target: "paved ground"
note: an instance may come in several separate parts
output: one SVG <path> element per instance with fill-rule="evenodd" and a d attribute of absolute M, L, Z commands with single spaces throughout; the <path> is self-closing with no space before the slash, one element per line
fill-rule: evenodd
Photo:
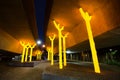
<path fill-rule="evenodd" d="M 73 63 L 68 63 L 67 67 L 63 67 L 65 68 L 61 70 L 59 68 L 58 70 L 58 65 L 57 63 L 54 67 L 50 67 L 52 66 L 46 68 L 46 72 L 47 71 L 46 73 L 54 74 L 55 75 L 65 76 L 75 78 L 77 78 L 77 80 L 120 80 L 120 67 L 107 65 L 105 64 L 100 64 L 101 69 L 101 73 L 100 74 L 96 74 L 94 71 L 93 64 L 88 62 L 79 62 L 81 63 L 71 62 Z"/>
<path fill-rule="evenodd" d="M 34 67 L 15 67 L 7 66 L 1 63 L 0 66 L 0 80 L 42 80 L 42 73 L 46 67 L 48 67 L 50 64 L 47 62 L 39 62 L 41 63 Z"/>
<path fill-rule="evenodd" d="M 0 63 L 0 80 L 42 80 L 42 75 L 44 74 L 48 74 L 60 76 L 64 77 L 62 76 L 77 78 L 79 80 L 120 80 L 120 67 L 107 65 L 106 64 L 102 64 L 100 65 L 101 67 L 101 73 L 99 74 L 95 74 L 94 71 L 92 63 L 82 62 L 69 62 L 66 68 L 65 66 L 64 69 L 60 70 L 59 68 L 58 70 L 58 63 L 54 63 L 56 64 L 54 66 L 50 66 L 50 63 L 48 62 L 40 62 L 37 66 L 33 67 L 13 67 L 7 66 L 2 63 Z M 48 80 L 50 80 L 49 78 Z M 57 80 L 56 78 L 55 80 Z"/>

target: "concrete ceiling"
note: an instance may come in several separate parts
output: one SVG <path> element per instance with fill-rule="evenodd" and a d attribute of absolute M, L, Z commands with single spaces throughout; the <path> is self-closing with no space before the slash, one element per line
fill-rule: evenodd
<path fill-rule="evenodd" d="M 79 11 L 80 6 L 85 11 L 86 11 L 92 16 L 91 25 L 97 48 L 101 48 L 113 46 L 120 45 L 119 40 L 120 42 L 120 36 L 119 38 L 120 32 L 120 11 L 119 0 L 71 0 L 51 0 L 49 0 L 54 2 L 52 3 L 47 3 L 47 6 L 51 4 L 52 4 L 51 13 L 50 10 L 45 12 L 48 14 L 46 15 L 50 14 L 50 19 L 49 16 L 45 17 L 46 23 L 45 21 L 45 25 L 48 28 L 45 27 L 44 30 L 46 34 L 46 42 L 45 42 L 47 46 L 50 46 L 50 41 L 48 37 L 48 36 L 52 36 L 54 32 L 57 36 L 58 34 L 57 30 L 55 27 L 52 21 L 54 20 L 62 26 L 64 26 L 64 30 L 62 32 L 63 34 L 67 32 L 69 33 L 68 38 L 67 36 L 66 43 L 67 49 L 74 50 L 80 50 L 89 49 L 88 37 L 87 34 L 85 22 L 82 17 Z M 1 0 L 0 3 L 0 49 L 19 53 L 21 52 L 21 48 L 19 42 L 20 40 L 28 42 L 35 43 L 35 41 L 38 37 L 38 32 L 36 22 L 34 4 L 34 0 Z M 55 42 L 55 51 L 57 51 L 58 47 L 58 37 L 56 37 Z M 48 20 L 48 24 L 47 22 Z"/>
<path fill-rule="evenodd" d="M 94 38 L 95 44 L 97 49 L 106 48 L 110 48 L 118 46 L 120 46 L 120 27 L 114 29 L 104 33 Z M 90 48 L 89 41 L 87 40 L 83 41 L 82 43 L 78 43 L 78 44 L 68 48 L 68 50 L 75 51 L 81 51 L 86 50 L 90 50 Z"/>
<path fill-rule="evenodd" d="M 14 0 L 10 1 L 8 0 L 6 1 L 2 0 L 0 3 L 0 7 L 1 5 L 0 10 L 1 8 L 0 12 L 0 16 L 1 28 L 14 37 L 19 40 L 24 39 L 28 39 L 32 41 L 34 41 L 34 38 L 38 38 L 36 37 L 37 35 L 36 25 L 35 22 L 36 24 L 35 20 L 34 9 L 34 5 L 33 0 L 29 0 L 29 3 L 27 0 L 23 1 L 25 0 Z M 30 17 L 31 16 L 33 17 Z"/>
<path fill-rule="evenodd" d="M 67 32 L 69 33 L 68 38 L 67 36 L 66 43 L 67 49 L 74 50 L 80 50 L 89 49 L 88 39 L 85 22 L 82 17 L 79 11 L 79 8 L 83 8 L 83 10 L 88 12 L 92 17 L 91 23 L 91 27 L 93 32 L 93 35 L 95 39 L 95 41 L 97 48 L 102 48 L 112 46 L 120 45 L 119 40 L 120 42 L 120 7 L 119 5 L 120 1 L 118 0 L 82 0 L 54 0 L 53 2 L 52 11 L 51 11 L 48 25 L 46 37 L 46 44 L 50 45 L 50 41 L 48 37 L 53 35 L 53 33 L 57 35 L 58 35 L 58 32 L 53 23 L 53 19 L 54 20 L 62 26 L 64 26 L 64 30 L 62 32 L 63 34 Z M 56 51 L 58 48 L 58 36 L 55 40 L 55 45 Z"/>
<path fill-rule="evenodd" d="M 19 42 L 21 41 L 30 42 L 31 44 L 35 43 L 35 40 L 38 36 L 37 31 L 38 33 L 37 29 L 35 17 L 34 12 L 34 1 L 32 0 L 0 0 L 0 31 L 1 35 L 0 40 L 0 49 L 1 49 L 14 52 L 21 53 L 21 48 Z"/>

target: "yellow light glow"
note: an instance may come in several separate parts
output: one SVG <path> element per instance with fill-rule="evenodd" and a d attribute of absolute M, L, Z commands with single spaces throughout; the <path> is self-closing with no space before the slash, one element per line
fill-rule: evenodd
<path fill-rule="evenodd" d="M 21 40 L 20 43 L 23 47 L 22 55 L 21 62 L 22 64 L 24 61 L 25 51 L 26 45 L 25 47 L 25 42 L 24 44 Z"/>
<path fill-rule="evenodd" d="M 32 47 L 30 44 L 30 55 L 29 62 L 33 61 L 32 60 L 32 55 L 33 49 L 36 45 L 35 43 Z"/>
<path fill-rule="evenodd" d="M 32 47 L 28 42 L 25 46 L 25 43 L 21 41 L 20 42 L 20 43 L 23 47 L 23 49 L 21 61 L 23 64 L 24 60 L 25 60 L 26 63 L 28 59 L 28 55 L 29 49 L 30 47 L 30 55 L 29 62 L 33 61 L 32 60 L 32 55 L 33 49 L 36 45 L 35 43 Z M 26 59 L 24 59 L 24 58 L 25 58 Z"/>
<path fill-rule="evenodd" d="M 63 25 L 60 29 L 60 24 L 57 24 L 54 20 L 53 22 L 58 31 L 59 41 L 59 69 L 62 69 L 63 68 L 62 61 L 62 48 L 61 39 L 62 35 L 61 32 L 64 28 L 64 27 Z"/>
<path fill-rule="evenodd" d="M 92 53 L 92 57 L 95 71 L 96 73 L 100 73 L 100 69 L 98 59 L 96 50 L 94 41 L 93 37 L 90 23 L 91 17 L 91 15 L 90 17 L 88 13 L 83 11 L 81 7 L 79 10 L 82 16 L 86 23 L 87 33 L 88 31 L 88 36 L 89 40 Z"/>
<path fill-rule="evenodd" d="M 51 60 L 51 49 L 49 48 L 47 48 L 48 53 L 47 60 Z"/>
<path fill-rule="evenodd" d="M 28 58 L 28 50 L 30 46 L 29 42 L 26 46 L 26 50 L 25 57 L 25 62 L 27 62 Z"/>
<path fill-rule="evenodd" d="M 41 60 L 41 58 L 42 52 L 40 50 L 36 50 L 36 58 L 37 60 Z"/>
<path fill-rule="evenodd" d="M 53 51 L 54 45 L 55 33 L 53 37 L 49 36 L 49 38 L 51 42 L 51 65 L 55 64 L 54 63 L 54 54 L 53 53 L 54 49 Z"/>
<path fill-rule="evenodd" d="M 68 33 L 66 33 L 63 37 L 62 35 L 63 41 L 63 51 L 64 59 L 63 57 L 64 61 L 64 66 L 67 66 L 66 59 L 66 42 L 65 38 L 67 37 Z"/>

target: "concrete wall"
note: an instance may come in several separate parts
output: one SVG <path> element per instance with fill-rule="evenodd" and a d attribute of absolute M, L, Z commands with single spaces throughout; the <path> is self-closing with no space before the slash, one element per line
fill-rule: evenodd
<path fill-rule="evenodd" d="M 13 37 L 4 31 L 0 29 L 0 49 L 8 51 L 17 53 L 21 53 L 22 49 L 22 48 L 18 40 L 17 40 Z"/>

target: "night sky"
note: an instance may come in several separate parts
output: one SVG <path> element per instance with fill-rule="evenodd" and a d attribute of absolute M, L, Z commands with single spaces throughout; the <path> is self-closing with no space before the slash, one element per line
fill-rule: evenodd
<path fill-rule="evenodd" d="M 35 8 L 36 19 L 38 30 L 39 39 L 44 43 L 44 24 L 45 10 L 46 4 L 46 0 L 34 0 Z"/>

